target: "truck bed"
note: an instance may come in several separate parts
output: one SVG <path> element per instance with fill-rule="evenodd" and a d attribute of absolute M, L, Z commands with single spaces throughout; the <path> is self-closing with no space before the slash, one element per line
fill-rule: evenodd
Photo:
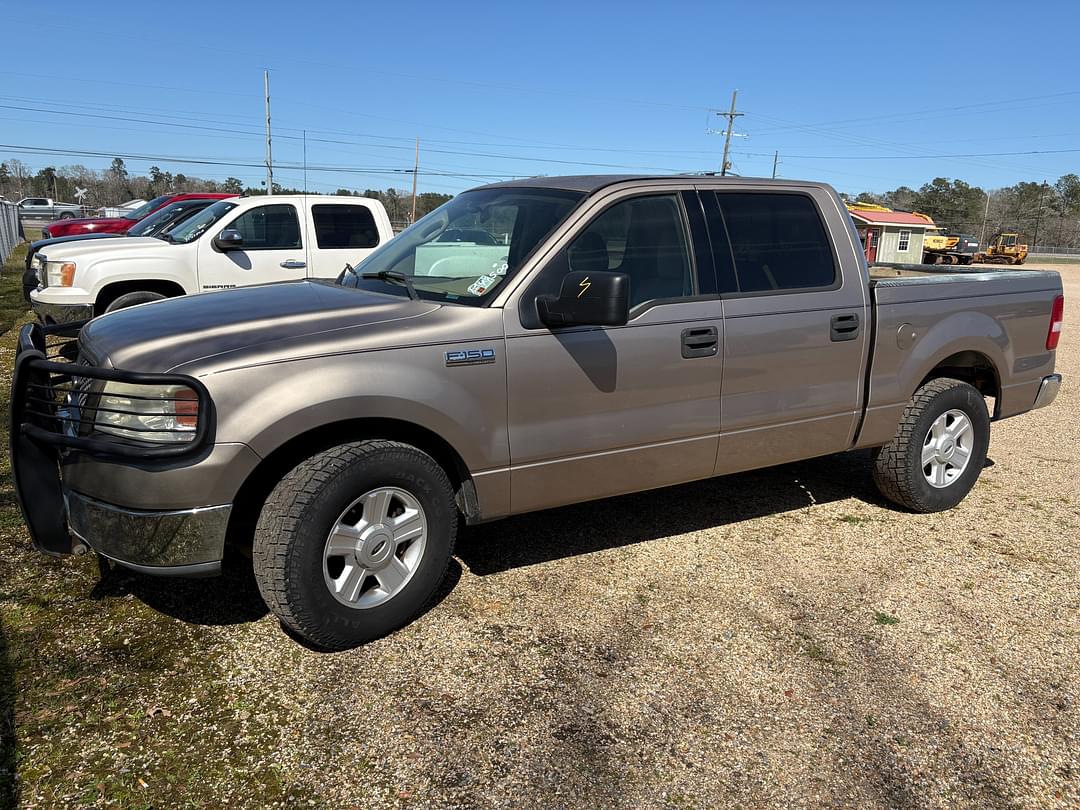
<path fill-rule="evenodd" d="M 858 444 L 866 447 L 890 438 L 914 389 L 927 372 L 941 365 L 950 366 L 952 340 L 959 334 L 965 337 L 965 351 L 955 359 L 957 367 L 979 367 L 994 395 L 993 418 L 1000 419 L 1032 409 L 1043 377 L 1054 370 L 1054 352 L 1045 349 L 1052 302 L 1062 291 L 1060 276 L 1054 271 L 939 268 L 932 266 L 871 266 L 870 285 L 874 322 L 866 416 Z"/>

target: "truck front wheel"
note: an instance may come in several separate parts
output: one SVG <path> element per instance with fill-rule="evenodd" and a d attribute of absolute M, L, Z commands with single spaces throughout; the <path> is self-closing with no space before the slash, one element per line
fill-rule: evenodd
<path fill-rule="evenodd" d="M 121 309 L 141 304 L 155 301 L 164 300 L 167 296 L 158 292 L 144 290 L 142 291 L 134 291 L 120 295 L 106 306 L 104 312 L 108 313 Z"/>
<path fill-rule="evenodd" d="M 406 624 L 423 608 L 445 576 L 456 535 L 457 517 L 451 484 L 444 470 L 429 456 L 413 446 L 386 440 L 370 440 L 340 445 L 312 456 L 286 475 L 267 498 L 256 527 L 253 549 L 254 570 L 261 596 L 284 625 L 317 646 L 327 649 L 346 649 L 384 635 Z"/>
<path fill-rule="evenodd" d="M 876 451 L 874 459 L 874 480 L 881 493 L 891 501 L 917 512 L 935 512 L 952 508 L 964 498 L 974 485 L 984 465 L 989 443 L 990 420 L 983 396 L 972 386 L 956 379 L 940 378 L 927 383 L 920 388 L 906 408 L 893 440 Z"/>

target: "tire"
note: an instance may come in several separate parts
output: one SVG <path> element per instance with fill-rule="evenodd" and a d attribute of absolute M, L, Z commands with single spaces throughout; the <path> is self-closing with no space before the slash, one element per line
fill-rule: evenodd
<path fill-rule="evenodd" d="M 369 440 L 332 447 L 300 463 L 279 482 L 265 502 L 256 527 L 253 548 L 254 572 L 262 598 L 284 626 L 323 650 L 342 650 L 379 638 L 407 624 L 427 603 L 446 574 L 456 535 L 458 520 L 451 483 L 444 470 L 429 456 L 411 445 L 384 440 Z M 337 527 L 355 525 L 354 534 L 336 536 L 356 545 L 347 555 L 332 556 L 331 533 Z M 377 497 L 370 493 L 391 493 L 387 520 L 367 523 L 368 507 L 378 517 Z M 411 540 L 396 541 L 393 520 L 415 528 L 417 517 L 423 531 Z M 385 549 L 381 544 L 393 544 L 383 563 L 377 558 Z M 359 573 L 349 585 L 353 565 Z M 400 573 L 402 566 L 410 570 L 405 577 Z"/>
<path fill-rule="evenodd" d="M 117 310 L 141 304 L 155 301 L 164 300 L 167 296 L 158 292 L 146 291 L 135 291 L 121 295 L 108 304 L 104 310 L 105 313 L 113 312 Z"/>
<path fill-rule="evenodd" d="M 925 383 L 906 407 L 894 439 L 875 453 L 873 477 L 880 492 L 888 499 L 915 512 L 928 513 L 946 510 L 955 506 L 968 494 L 980 475 L 989 445 L 990 423 L 985 401 L 974 387 L 957 379 L 941 378 Z M 945 436 L 963 429 L 955 414 L 963 414 L 970 423 L 966 435 L 957 434 L 950 445 Z M 958 466 L 965 448 L 968 454 L 967 461 Z M 932 459 L 924 468 L 924 449 Z"/>
<path fill-rule="evenodd" d="M 71 212 L 62 212 L 58 218 L 62 220 L 65 219 L 71 219 L 75 218 L 75 214 Z"/>

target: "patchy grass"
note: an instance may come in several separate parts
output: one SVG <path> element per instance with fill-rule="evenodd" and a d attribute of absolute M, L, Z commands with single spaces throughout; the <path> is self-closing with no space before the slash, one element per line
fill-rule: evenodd
<path fill-rule="evenodd" d="M 899 623 L 900 619 L 887 613 L 879 611 L 875 611 L 874 616 L 874 621 L 876 624 L 884 626 L 895 625 Z"/>
<path fill-rule="evenodd" d="M 265 806 L 306 802 L 308 798 L 288 786 L 277 768 L 254 764 L 250 752 L 275 749 L 282 722 L 282 710 L 266 692 L 256 697 L 241 696 L 226 681 L 221 659 L 226 641 L 219 629 L 181 621 L 134 598 L 130 591 L 159 589 L 177 599 L 199 600 L 200 584 L 156 584 L 132 575 L 107 571 L 104 579 L 93 559 L 51 559 L 32 550 L 14 496 L 7 447 L 0 454 L 0 809 L 22 805 L 51 807 L 81 805 L 144 807 Z M 20 292 L 24 248 L 9 257 L 0 280 L 0 372 L 2 433 L 6 441 L 9 391 L 17 327 L 31 318 Z"/>
<path fill-rule="evenodd" d="M 844 514 L 837 519 L 841 522 L 854 525 L 865 525 L 874 522 L 873 518 L 849 514 Z"/>

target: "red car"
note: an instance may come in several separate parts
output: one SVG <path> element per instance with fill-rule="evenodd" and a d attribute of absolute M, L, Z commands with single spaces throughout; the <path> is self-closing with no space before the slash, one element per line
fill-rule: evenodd
<path fill-rule="evenodd" d="M 178 201 L 193 199 L 224 199 L 234 197 L 239 195 L 224 193 L 184 193 L 176 194 L 162 195 L 147 202 L 122 217 L 106 218 L 84 218 L 60 220 L 49 224 L 42 232 L 42 239 L 81 234 L 102 233 L 124 233 L 138 222 L 166 205 Z"/>

